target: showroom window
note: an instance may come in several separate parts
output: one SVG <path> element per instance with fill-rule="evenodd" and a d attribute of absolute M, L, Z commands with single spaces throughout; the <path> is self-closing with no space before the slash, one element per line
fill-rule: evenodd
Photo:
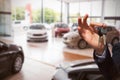
<path fill-rule="evenodd" d="M 11 11 L 10 7 L 11 3 L 10 5 L 11 1 L 12 0 L 0 0 L 0 36 L 10 36 L 11 34 L 11 25 L 10 27 L 11 23 L 11 14 L 10 9 Z"/>
<path fill-rule="evenodd" d="M 101 16 L 102 8 L 101 10 L 102 6 L 101 3 L 102 5 L 102 1 L 93 1 L 83 2 L 85 1 L 81 2 L 83 1 L 79 2 L 70 3 L 69 9 L 71 10 L 69 11 L 70 13 L 69 19 L 70 23 L 76 23 L 77 21 L 78 16 L 84 16 L 86 13 L 90 16 L 88 22 L 93 21 L 95 21 L 100 22 L 101 18 Z"/>
<path fill-rule="evenodd" d="M 60 22 L 61 6 L 61 2 L 56 0 L 49 0 L 49 2 L 48 4 L 48 0 L 44 0 L 44 5 L 43 3 L 44 9 L 44 13 L 43 11 L 44 15 L 43 14 L 44 18 L 44 22 L 46 23 L 49 23 Z"/>

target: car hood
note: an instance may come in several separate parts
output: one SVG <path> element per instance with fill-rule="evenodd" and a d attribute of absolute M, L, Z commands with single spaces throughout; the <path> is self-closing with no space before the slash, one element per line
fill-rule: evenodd
<path fill-rule="evenodd" d="M 67 62 L 60 65 L 59 64 L 59 68 L 58 66 L 55 74 L 53 77 L 53 80 L 73 80 L 70 78 L 73 78 L 71 77 L 81 72 L 86 71 L 99 71 L 97 66 L 94 61 L 95 60 L 83 60 L 85 61 L 80 60 L 79 61 Z"/>
<path fill-rule="evenodd" d="M 37 34 L 43 34 L 47 32 L 46 30 L 30 30 L 26 33 Z"/>
<path fill-rule="evenodd" d="M 87 59 L 89 60 L 85 59 L 87 60 L 79 60 L 71 62 L 66 62 L 59 65 L 61 67 L 67 69 L 65 70 L 72 68 L 78 68 L 83 69 L 94 68 L 98 68 L 93 59 Z M 59 67 L 58 66 L 58 68 L 59 68 Z"/>
<path fill-rule="evenodd" d="M 67 28 L 55 28 L 55 31 L 69 31 L 71 29 Z"/>
<path fill-rule="evenodd" d="M 8 51 L 19 51 L 23 49 L 19 46 L 12 44 L 11 43 L 8 47 Z"/>
<path fill-rule="evenodd" d="M 77 32 L 69 32 L 63 35 L 65 36 L 62 37 L 77 37 L 78 38 L 79 37 L 79 33 Z"/>

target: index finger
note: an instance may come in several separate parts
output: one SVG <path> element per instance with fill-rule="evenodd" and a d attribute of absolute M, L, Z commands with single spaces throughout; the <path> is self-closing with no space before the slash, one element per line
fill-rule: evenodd
<path fill-rule="evenodd" d="M 88 14 L 86 14 L 83 19 L 83 22 L 84 24 L 87 23 Z"/>
<path fill-rule="evenodd" d="M 81 17 L 78 17 L 78 26 L 80 27 L 82 22 L 81 21 Z"/>
<path fill-rule="evenodd" d="M 92 22 L 91 21 L 90 26 L 95 27 L 101 27 L 105 28 L 107 25 L 103 23 Z"/>

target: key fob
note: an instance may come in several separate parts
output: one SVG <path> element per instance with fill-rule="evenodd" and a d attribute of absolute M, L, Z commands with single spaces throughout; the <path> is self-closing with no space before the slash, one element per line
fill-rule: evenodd
<path fill-rule="evenodd" d="M 102 35 L 103 37 L 102 28 L 98 27 L 97 30 L 98 30 L 98 34 L 101 38 Z"/>

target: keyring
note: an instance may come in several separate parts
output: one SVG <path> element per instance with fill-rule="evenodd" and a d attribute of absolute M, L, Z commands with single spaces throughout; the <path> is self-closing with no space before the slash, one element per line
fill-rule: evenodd
<path fill-rule="evenodd" d="M 103 22 L 101 27 L 103 27 L 103 28 L 107 25 L 104 23 Z"/>

